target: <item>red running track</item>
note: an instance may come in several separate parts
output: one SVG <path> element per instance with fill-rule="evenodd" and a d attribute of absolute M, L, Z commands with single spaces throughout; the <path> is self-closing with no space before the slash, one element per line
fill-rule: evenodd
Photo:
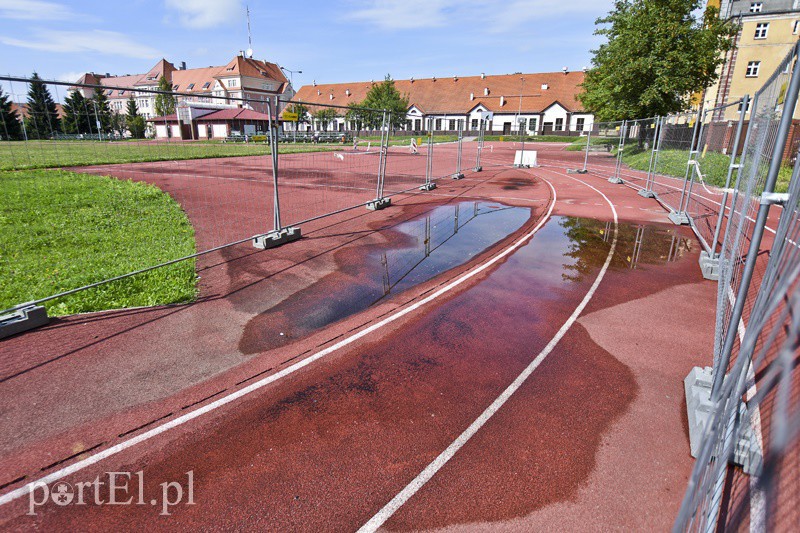
<path fill-rule="evenodd" d="M 94 368 L 88 381 L 101 388 L 111 371 L 150 383 L 154 375 L 182 365 L 205 369 L 180 393 L 141 386 L 125 408 L 69 425 L 57 435 L 41 440 L 39 428 L 24 435 L 25 447 L 3 450 L 3 471 L 15 466 L 28 477 L 3 489 L 3 495 L 34 479 L 49 449 L 82 443 L 75 457 L 38 475 L 84 460 L 250 385 L 401 312 L 406 314 L 272 383 L 65 477 L 72 484 L 112 470 L 143 471 L 147 496 L 158 494 L 162 482 L 185 480 L 185 471 L 194 471 L 194 505 L 175 505 L 170 516 L 160 516 L 155 506 L 44 506 L 28 517 L 26 497 L 0 507 L 4 527 L 8 529 L 146 527 L 189 529 L 195 527 L 325 530 L 356 529 L 368 521 L 461 434 L 540 352 L 585 298 L 608 256 L 613 217 L 604 192 L 619 213 L 618 243 L 609 268 L 589 303 L 546 359 L 498 412 L 385 523 L 389 529 L 420 529 L 449 526 L 518 530 L 597 527 L 662 528 L 671 525 L 691 467 L 682 403 L 682 378 L 693 365 L 705 363 L 712 338 L 715 285 L 701 280 L 696 263 L 698 244 L 685 229 L 665 225 L 665 211 L 630 190 L 585 177 L 578 180 L 552 169 L 514 170 L 490 168 L 459 182 L 444 182 L 431 194 L 407 196 L 396 208 L 380 213 L 349 215 L 314 226 L 309 238 L 266 256 L 241 250 L 208 267 L 203 286 L 209 300 L 190 306 L 78 317 L 4 343 L 3 348 L 25 350 L 25 361 L 52 342 L 71 342 L 75 350 L 63 353 L 63 368 Z M 363 234 L 380 244 L 395 219 L 422 213 L 455 197 L 487 199 L 536 210 L 525 227 L 468 263 L 385 303 L 280 347 L 217 366 L 214 360 L 240 341 L 248 316 L 315 283 L 323 276 L 339 276 L 332 286 L 348 291 L 345 273 Z M 492 260 L 516 242 L 519 248 L 433 301 L 414 307 L 435 291 Z M 42 391 L 52 376 L 52 367 L 26 386 Z M 147 354 L 158 346 L 158 353 L 176 352 L 167 366 Z M 286 294 L 276 295 L 272 278 L 287 278 Z M 552 197 L 547 181 L 558 195 L 549 221 L 543 218 Z M 122 437 L 113 437 L 160 416 L 164 418 Z M 519 240 L 541 221 L 546 222 L 530 241 Z M 645 245 L 635 248 L 641 230 Z"/>

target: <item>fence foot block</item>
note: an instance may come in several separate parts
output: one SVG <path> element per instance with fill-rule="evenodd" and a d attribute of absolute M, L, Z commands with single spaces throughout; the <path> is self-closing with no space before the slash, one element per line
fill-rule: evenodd
<path fill-rule="evenodd" d="M 694 367 L 684 380 L 684 385 L 689 426 L 690 448 L 691 455 L 696 458 L 701 446 L 705 426 L 713 409 L 710 399 L 712 384 L 712 370 L 709 366 L 704 368 Z"/>
<path fill-rule="evenodd" d="M 421 186 L 419 190 L 424 191 L 430 191 L 436 189 L 437 187 L 435 183 L 431 182 L 432 183 L 426 183 L 425 185 Z"/>
<path fill-rule="evenodd" d="M 699 263 L 703 277 L 708 280 L 719 281 L 719 273 L 720 263 L 719 258 L 711 257 L 704 249 L 700 254 Z"/>
<path fill-rule="evenodd" d="M 645 198 L 654 198 L 656 197 L 656 193 L 654 191 L 645 189 L 642 189 L 638 191 L 639 195 Z"/>
<path fill-rule="evenodd" d="M 685 212 L 681 212 L 671 211 L 668 216 L 669 220 L 673 222 L 676 225 L 688 225 L 690 222 L 688 216 Z"/>
<path fill-rule="evenodd" d="M 616 177 L 612 177 L 608 179 L 608 183 L 609 182 L 613 184 L 622 184 L 625 182 L 620 178 Z"/>
<path fill-rule="evenodd" d="M 466 176 L 462 173 L 457 173 L 452 176 L 452 179 L 457 180 L 463 179 Z"/>
<path fill-rule="evenodd" d="M 474 171 L 477 172 L 481 172 L 482 170 L 482 166 L 478 166 L 476 167 L 475 167 Z"/>
<path fill-rule="evenodd" d="M 380 198 L 382 199 L 377 199 L 370 202 L 366 204 L 366 209 L 374 211 L 381 210 L 390 206 L 391 204 L 391 198 Z"/>
<path fill-rule="evenodd" d="M 49 319 L 45 307 L 31 305 L 20 309 L 12 313 L 5 315 L 0 315 L 0 339 L 7 337 L 45 325 L 49 323 Z"/>
<path fill-rule="evenodd" d="M 254 247 L 261 249 L 270 249 L 298 240 L 302 237 L 301 229 L 298 227 L 288 227 L 277 231 L 273 231 L 263 235 L 254 236 L 252 242 Z"/>
<path fill-rule="evenodd" d="M 580 169 L 567 169 L 567 174 L 587 174 L 588 172 L 588 170 Z"/>

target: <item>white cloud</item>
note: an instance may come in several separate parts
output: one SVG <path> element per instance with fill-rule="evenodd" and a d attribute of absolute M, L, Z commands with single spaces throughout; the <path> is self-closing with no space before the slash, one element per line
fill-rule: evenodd
<path fill-rule="evenodd" d="M 166 0 L 165 4 L 167 8 L 178 11 L 180 23 L 184 26 L 198 29 L 214 27 L 243 19 L 244 8 L 241 0 Z"/>
<path fill-rule="evenodd" d="M 482 28 L 493 33 L 507 31 L 541 19 L 570 16 L 576 13 L 586 13 L 596 16 L 604 14 L 612 7 L 612 0 L 414 0 L 357 0 L 355 9 L 344 18 L 373 25 L 380 29 L 396 30 L 429 28 L 462 24 L 468 24 L 471 29 Z"/>
<path fill-rule="evenodd" d="M 0 17 L 8 19 L 23 20 L 64 20 L 74 18 L 75 14 L 69 7 L 58 3 L 36 0 L 0 0 Z"/>
<path fill-rule="evenodd" d="M 0 35 L 0 42 L 7 45 L 43 51 L 65 53 L 82 53 L 89 52 L 143 59 L 150 59 L 161 57 L 162 53 L 151 47 L 137 43 L 127 36 L 117 32 L 100 30 L 80 31 L 46 31 L 38 30 L 33 32 L 33 36 L 23 39 L 17 39 Z"/>

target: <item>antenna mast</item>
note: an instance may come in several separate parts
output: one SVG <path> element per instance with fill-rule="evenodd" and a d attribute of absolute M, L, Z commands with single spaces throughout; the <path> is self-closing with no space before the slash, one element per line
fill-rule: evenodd
<path fill-rule="evenodd" d="M 247 31 L 248 29 L 248 43 L 247 56 L 252 58 L 253 54 L 252 41 L 251 33 L 250 18 L 249 9 L 249 5 L 246 5 Z"/>

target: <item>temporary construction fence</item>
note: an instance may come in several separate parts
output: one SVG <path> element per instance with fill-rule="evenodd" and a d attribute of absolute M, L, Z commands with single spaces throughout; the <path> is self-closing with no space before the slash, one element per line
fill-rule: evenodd
<path fill-rule="evenodd" d="M 587 149 L 585 171 L 637 189 L 642 196 L 656 198 L 669 212 L 674 224 L 690 224 L 702 246 L 701 265 L 705 277 L 719 280 L 712 367 L 694 369 L 685 380 L 692 453 L 697 459 L 674 529 L 678 531 L 736 530 L 749 526 L 751 530 L 793 530 L 800 521 L 800 461 L 800 368 L 797 364 L 800 342 L 800 248 L 800 173 L 796 166 L 791 176 L 788 194 L 775 193 L 779 175 L 789 173 L 783 162 L 800 85 L 797 46 L 752 99 L 748 96 L 724 107 L 621 124 L 615 161 L 592 162 Z M 650 143 L 640 142 L 633 151 L 631 125 L 641 123 L 654 134 Z M 739 120 L 721 120 L 734 105 L 738 111 Z M 610 125 L 595 125 L 590 134 L 596 138 Z M 770 254 L 759 253 L 766 246 Z"/>
<path fill-rule="evenodd" d="M 431 134 L 412 139 L 391 137 L 391 115 L 383 110 L 279 101 L 276 95 L 215 96 L 211 93 L 160 91 L 156 88 L 82 84 L 3 76 L 0 85 L 13 102 L 34 101 L 42 105 L 21 106 L 19 120 L 0 124 L 0 171 L 10 171 L 4 182 L 4 194 L 19 196 L 24 186 L 40 195 L 49 195 L 50 210 L 65 212 L 75 209 L 75 197 L 53 194 L 61 170 L 120 178 L 153 185 L 168 193 L 188 213 L 196 249 L 152 243 L 156 259 L 129 258 L 133 268 L 92 271 L 77 264 L 69 286 L 56 277 L 46 290 L 37 285 L 0 303 L 3 337 L 47 321 L 43 306 L 60 302 L 79 291 L 93 290 L 222 249 L 251 241 L 259 248 L 270 248 L 301 237 L 302 224 L 357 208 L 379 209 L 389 205 L 391 195 L 435 188 L 437 180 L 463 177 L 465 173 L 480 170 L 484 121 L 480 125 L 477 142 L 465 142 L 462 123 L 456 135 Z M 45 235 L 32 235 L 30 246 L 43 247 L 80 238 L 72 227 L 50 227 Z M 43 276 L 41 272 L 15 273 L 11 275 Z"/>

